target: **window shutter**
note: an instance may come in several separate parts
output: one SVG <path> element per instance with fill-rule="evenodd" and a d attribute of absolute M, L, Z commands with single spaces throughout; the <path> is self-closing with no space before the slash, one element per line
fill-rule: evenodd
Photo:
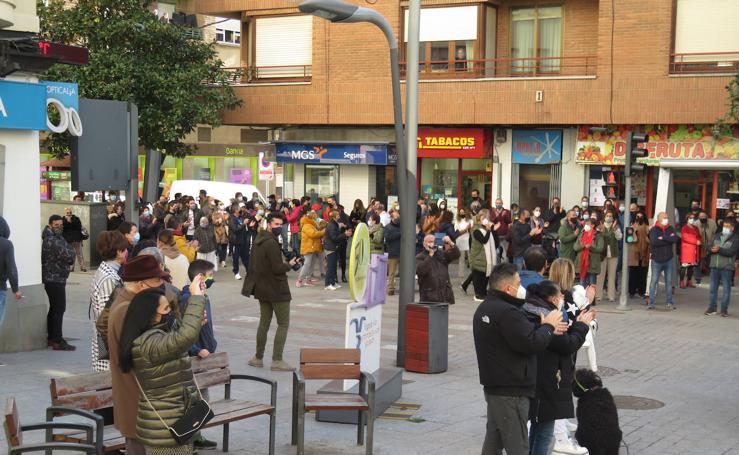
<path fill-rule="evenodd" d="M 733 55 L 698 55 L 681 57 L 681 61 L 705 61 L 734 59 L 739 58 L 739 26 L 737 26 L 737 17 L 739 17 L 739 2 L 735 0 L 677 0 L 677 6 L 675 32 L 675 53 L 680 54 L 685 53 L 738 52 Z"/>
<path fill-rule="evenodd" d="M 474 6 L 449 7 L 435 8 L 427 8 L 421 9 L 420 26 L 420 42 L 439 41 L 465 41 L 477 39 L 478 8 L 475 4 Z M 404 41 L 408 42 L 408 11 L 406 8 L 405 14 Z"/>
<path fill-rule="evenodd" d="M 255 64 L 258 78 L 285 77 L 301 77 L 305 75 L 310 75 L 310 65 L 312 65 L 312 43 L 313 17 L 308 15 L 268 18 L 257 18 L 255 45 L 256 49 Z"/>

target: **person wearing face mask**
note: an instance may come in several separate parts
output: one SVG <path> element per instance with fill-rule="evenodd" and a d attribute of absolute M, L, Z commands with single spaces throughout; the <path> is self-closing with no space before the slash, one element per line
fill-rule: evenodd
<path fill-rule="evenodd" d="M 680 280 L 679 285 L 682 290 L 688 287 L 695 287 L 692 281 L 694 270 L 699 262 L 701 242 L 700 236 L 700 232 L 697 226 L 699 221 L 692 212 L 687 217 L 686 222 L 681 229 L 680 266 L 679 275 Z"/>
<path fill-rule="evenodd" d="M 379 215 L 375 214 L 370 217 L 368 223 L 370 242 L 370 254 L 384 254 L 384 228 Z"/>
<path fill-rule="evenodd" d="M 334 210 L 329 213 L 330 219 L 326 228 L 326 232 L 324 240 L 324 249 L 326 256 L 327 267 L 325 279 L 325 290 L 334 291 L 342 287 L 338 283 L 337 271 L 338 259 L 338 250 L 342 242 L 347 242 L 348 237 L 352 235 L 352 229 L 343 229 L 339 224 L 339 212 Z M 375 241 L 375 251 L 377 251 L 377 244 L 382 249 L 382 236 L 381 224 L 379 221 L 379 214 L 372 213 L 369 222 L 372 223 L 371 229 L 374 229 L 373 234 L 379 237 L 379 240 Z"/>
<path fill-rule="evenodd" d="M 716 221 L 708 217 L 707 211 L 700 211 L 697 216 L 698 222 L 697 226 L 699 230 L 701 238 L 700 257 L 699 266 L 694 269 L 694 277 L 697 285 L 701 284 L 704 271 L 709 269 L 708 262 L 708 257 L 710 253 L 709 247 L 712 243 L 717 232 L 719 230 Z"/>
<path fill-rule="evenodd" d="M 574 251 L 577 253 L 576 264 L 576 268 L 579 273 L 580 281 L 581 286 L 585 287 L 596 283 L 598 274 L 601 270 L 601 262 L 602 256 L 605 251 L 605 243 L 603 235 L 596 229 L 597 223 L 591 219 L 583 220 L 583 229 L 573 247 Z"/>
<path fill-rule="evenodd" d="M 143 208 L 139 217 L 139 232 L 141 232 L 142 237 L 147 238 L 147 239 L 152 238 L 152 233 L 154 230 L 155 224 L 157 220 L 153 217 L 151 209 L 147 206 Z"/>
<path fill-rule="evenodd" d="M 146 255 L 141 255 L 128 261 L 122 266 L 121 278 L 124 286 L 116 293 L 107 318 L 100 318 L 96 324 L 99 331 L 107 340 L 108 349 L 110 356 L 110 368 L 112 383 L 114 425 L 125 439 L 126 454 L 145 455 L 145 449 L 143 443 L 138 439 L 137 424 L 139 397 L 140 393 L 133 372 L 122 370 L 120 361 L 121 357 L 119 348 L 121 345 L 125 318 L 135 296 L 146 290 L 158 289 L 152 292 L 162 293 L 165 279 L 169 279 L 169 274 L 162 269 L 154 256 Z M 172 313 L 163 307 L 161 313 Z M 202 307 L 198 315 L 202 318 Z M 186 345 L 182 352 L 188 350 Z"/>
<path fill-rule="evenodd" d="M 41 260 L 42 264 L 42 280 L 49 302 L 49 307 L 47 318 L 48 345 L 55 350 L 73 351 L 75 347 L 67 343 L 62 336 L 63 319 L 66 308 L 66 282 L 70 272 L 70 266 L 74 263 L 75 255 L 74 250 L 63 237 L 63 218 L 58 215 L 52 215 L 49 219 L 49 223 L 42 232 Z"/>
<path fill-rule="evenodd" d="M 190 262 L 186 256 L 182 254 L 176 243 L 173 231 L 168 228 L 159 232 L 157 243 L 157 247 L 161 250 L 164 255 L 164 262 L 167 269 L 171 274 L 171 282 L 178 290 L 190 283 L 187 271 Z"/>
<path fill-rule="evenodd" d="M 217 264 L 217 256 L 216 252 L 217 246 L 215 234 L 215 229 L 207 217 L 204 216 L 199 219 L 199 226 L 195 229 L 194 238 L 198 243 L 198 248 L 196 258 L 210 262 L 215 265 L 215 271 L 218 271 Z"/>
<path fill-rule="evenodd" d="M 589 208 L 589 198 L 584 196 L 581 199 L 580 207 L 584 210 Z"/>
<path fill-rule="evenodd" d="M 65 208 L 65 213 L 63 221 L 63 238 L 72 246 L 75 251 L 76 258 L 82 272 L 87 272 L 83 252 L 83 238 L 81 220 L 77 216 L 72 213 L 72 208 L 70 207 Z M 74 262 L 70 270 L 74 273 Z"/>
<path fill-rule="evenodd" d="M 478 306 L 473 317 L 473 333 L 480 379 L 487 405 L 487 418 L 486 433 L 482 449 L 482 454 L 500 454 L 504 448 L 509 455 L 529 455 L 529 441 L 526 423 L 529 418 L 530 400 L 536 396 L 537 371 L 537 354 L 547 349 L 554 336 L 564 334 L 568 328 L 561 311 L 553 310 L 539 316 L 539 325 L 533 323 L 521 309 L 525 301 L 516 297 L 520 286 L 520 278 L 515 264 L 504 263 L 494 266 L 490 279 L 490 289 L 484 301 Z"/>
<path fill-rule="evenodd" d="M 125 220 L 124 213 L 124 205 L 121 201 L 113 204 L 108 215 L 107 224 L 107 230 L 116 230 L 120 224 Z"/>
<path fill-rule="evenodd" d="M 574 245 L 576 242 L 580 233 L 580 226 L 578 218 L 574 210 L 567 211 L 567 216 L 561 225 L 558 231 L 559 240 L 560 244 L 558 253 L 560 258 L 566 258 L 570 260 L 574 263 L 576 260 L 577 253 L 574 249 Z"/>
<path fill-rule="evenodd" d="M 217 259 L 220 263 L 220 268 L 225 268 L 229 241 L 227 222 L 224 222 L 224 216 L 228 216 L 227 212 L 217 211 L 213 213 L 212 218 L 216 248 L 216 253 Z"/>
<path fill-rule="evenodd" d="M 448 269 L 449 264 L 460 258 L 460 252 L 450 237 L 443 236 L 443 246 L 439 248 L 436 243 L 436 236 L 429 234 L 424 237 L 423 243 L 424 250 L 416 256 L 416 274 L 418 278 L 419 296 L 419 302 L 455 304 L 455 300 Z"/>
<path fill-rule="evenodd" d="M 273 346 L 271 370 L 276 371 L 294 371 L 293 367 L 282 359 L 289 326 L 291 293 L 287 278 L 287 274 L 296 263 L 297 258 L 293 258 L 287 263 L 283 261 L 283 255 L 278 240 L 284 220 L 277 214 L 268 214 L 267 219 L 268 229 L 261 230 L 256 238 L 252 251 L 252 256 L 242 290 L 242 294 L 246 297 L 253 297 L 259 301 L 260 319 L 256 337 L 256 352 L 253 358 L 248 361 L 248 365 L 260 368 L 264 366 L 264 356 L 269 328 L 274 314 L 277 321 L 277 329 L 275 333 Z"/>
<path fill-rule="evenodd" d="M 395 209 L 390 209 L 391 222 L 385 227 L 384 234 L 385 251 L 388 253 L 388 272 L 387 291 L 390 296 L 394 295 L 396 290 L 395 279 L 398 271 L 400 260 L 400 241 L 401 237 L 400 224 L 400 212 Z"/>
<path fill-rule="evenodd" d="M 540 207 L 535 207 L 531 214 L 530 220 L 529 222 L 531 226 L 532 230 L 539 230 L 539 234 L 532 237 L 531 240 L 532 245 L 541 245 L 544 229 L 544 221 L 542 217 L 542 212 Z"/>
<path fill-rule="evenodd" d="M 455 242 L 461 254 L 460 259 L 458 262 L 458 277 L 461 278 L 468 276 L 466 270 L 469 264 L 470 232 L 472 229 L 472 224 L 470 219 L 469 212 L 466 208 L 459 208 L 454 227 L 455 231 L 458 235 Z"/>
<path fill-rule="evenodd" d="M 616 220 L 612 209 L 606 212 L 603 224 L 600 230 L 602 236 L 605 244 L 605 249 L 602 255 L 601 266 L 598 274 L 596 287 L 597 291 L 597 298 L 601 299 L 603 295 L 603 290 L 606 280 L 608 281 L 607 292 L 609 302 L 615 302 L 616 294 L 616 275 L 618 270 L 619 256 L 619 244 L 623 238 L 623 234 L 619 225 Z"/>
<path fill-rule="evenodd" d="M 709 305 L 705 313 L 707 315 L 715 315 L 717 307 L 718 289 L 720 283 L 723 287 L 723 294 L 720 307 L 722 317 L 728 317 L 728 308 L 730 301 L 732 282 L 732 278 L 735 273 L 735 262 L 737 254 L 739 254 L 739 236 L 736 231 L 737 227 L 736 222 L 732 219 L 726 218 L 723 222 L 721 232 L 716 235 L 709 249 L 709 256 L 708 260 L 710 269 L 710 298 Z"/>
<path fill-rule="evenodd" d="M 581 207 L 576 205 L 571 209 L 575 214 L 577 219 L 580 220 L 580 216 L 582 211 Z"/>
<path fill-rule="evenodd" d="M 300 234 L 301 238 L 300 247 L 300 253 L 304 259 L 303 265 L 299 273 L 296 283 L 296 287 L 308 286 L 313 287 L 317 281 L 312 277 L 314 267 L 321 259 L 321 254 L 323 250 L 322 240 L 327 232 L 323 226 L 319 226 L 317 222 L 318 217 L 316 212 L 312 210 L 300 219 Z"/>
<path fill-rule="evenodd" d="M 552 200 L 552 205 L 544 213 L 543 218 L 545 231 L 550 234 L 557 234 L 562 222 L 567 216 L 567 211 L 562 208 L 560 198 L 554 197 Z"/>
<path fill-rule="evenodd" d="M 117 231 L 123 234 L 126 239 L 129 243 L 129 256 L 132 252 L 133 248 L 140 240 L 140 234 L 138 228 L 134 223 L 124 221 L 118 226 Z"/>
<path fill-rule="evenodd" d="M 691 202 L 689 213 L 695 215 L 693 216 L 697 217 L 701 211 L 701 204 L 700 200 L 696 199 L 692 199 Z"/>
<path fill-rule="evenodd" d="M 647 277 L 650 253 L 649 249 L 648 232 L 646 217 L 643 212 L 632 212 L 632 218 L 633 240 L 629 247 L 628 253 L 629 279 L 629 287 L 628 292 L 630 297 L 633 298 L 637 295 L 643 298 L 646 293 Z"/>
<path fill-rule="evenodd" d="M 140 398 L 135 403 L 138 415 L 135 424 L 140 443 L 148 454 L 189 454 L 193 452 L 193 443 L 182 444 L 177 442 L 168 428 L 187 413 L 187 405 L 203 397 L 195 388 L 197 384 L 192 377 L 190 360 L 186 354 L 188 349 L 197 338 L 203 324 L 205 299 L 201 287 L 203 276 L 197 276 L 191 285 L 189 302 L 180 324 L 171 327 L 166 321 L 167 316 L 173 311 L 162 291 L 158 289 L 145 290 L 134 297 L 127 310 L 120 338 L 118 363 L 122 372 L 132 376 Z"/>
<path fill-rule="evenodd" d="M 674 310 L 675 308 L 673 300 L 672 281 L 674 266 L 674 247 L 680 240 L 674 228 L 670 225 L 668 216 L 666 212 L 661 212 L 657 215 L 656 224 L 649 229 L 649 239 L 651 250 L 651 279 L 649 289 L 649 298 L 648 309 L 654 309 L 658 281 L 661 274 L 664 273 L 665 286 L 666 290 L 666 304 L 668 310 Z"/>
<path fill-rule="evenodd" d="M 573 354 L 577 352 L 584 343 L 594 316 L 594 310 L 586 310 L 579 315 L 566 332 L 559 336 L 552 337 L 546 349 L 537 353 L 536 380 L 536 394 L 530 405 L 529 417 L 531 424 L 529 439 L 529 455 L 548 455 L 553 438 L 555 420 L 575 417 L 571 386 L 574 376 Z M 526 301 L 522 309 L 531 322 L 536 325 L 540 324 L 541 318 L 552 311 L 563 311 L 564 297 L 557 283 L 546 280 L 536 284 L 532 284 L 527 288 Z"/>
<path fill-rule="evenodd" d="M 484 209 L 476 216 L 475 223 L 472 232 L 472 238 L 469 255 L 471 272 L 470 276 L 461 286 L 466 295 L 468 283 L 473 282 L 475 294 L 474 301 L 481 302 L 484 300 L 487 293 L 487 280 L 497 262 L 495 239 L 493 233 L 495 226 L 488 218 L 488 211 Z"/>
<path fill-rule="evenodd" d="M 101 262 L 94 275 L 90 285 L 90 315 L 92 322 L 91 353 L 92 371 L 99 372 L 109 370 L 109 361 L 107 356 L 101 356 L 100 335 L 96 327 L 97 320 L 116 289 L 122 285 L 120 273 L 121 267 L 127 260 L 129 243 L 119 231 L 102 231 L 96 241 L 96 249 L 101 258 Z"/>
<path fill-rule="evenodd" d="M 510 243 L 510 231 L 512 220 L 513 220 L 511 211 L 504 208 L 502 199 L 499 198 L 495 200 L 495 206 L 490 213 L 490 221 L 495 225 L 500 225 L 493 233 L 497 247 L 497 255 L 501 262 L 505 262 L 508 261 L 508 251 Z"/>
<path fill-rule="evenodd" d="M 540 227 L 532 228 L 530 212 L 527 210 L 522 210 L 517 221 L 512 225 L 512 248 L 513 262 L 521 270 L 523 263 L 523 256 L 526 250 L 530 248 L 532 244 L 532 239 L 538 235 L 544 230 Z"/>
<path fill-rule="evenodd" d="M 199 221 L 203 216 L 202 211 L 197 207 L 197 203 L 194 199 L 190 199 L 188 203 L 188 207 L 184 214 L 185 216 L 185 220 L 183 224 L 185 238 L 189 241 L 193 240 L 194 236 L 195 229 L 197 228 Z"/>

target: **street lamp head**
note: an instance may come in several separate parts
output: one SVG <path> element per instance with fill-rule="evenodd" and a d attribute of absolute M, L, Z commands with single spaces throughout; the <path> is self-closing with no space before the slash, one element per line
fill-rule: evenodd
<path fill-rule="evenodd" d="M 352 17 L 360 7 L 357 5 L 346 3 L 340 0 L 305 0 L 298 7 L 301 12 L 313 15 L 334 22 L 346 21 Z"/>

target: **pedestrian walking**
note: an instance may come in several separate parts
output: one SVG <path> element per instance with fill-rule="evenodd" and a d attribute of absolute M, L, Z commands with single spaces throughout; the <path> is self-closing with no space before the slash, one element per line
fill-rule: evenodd
<path fill-rule="evenodd" d="M 500 455 L 504 448 L 508 455 L 529 455 L 529 445 L 526 424 L 529 417 L 530 401 L 536 395 L 536 377 L 537 359 L 536 354 L 546 349 L 555 334 L 563 334 L 567 329 L 567 324 L 562 321 L 562 312 L 554 310 L 540 317 L 540 325 L 532 324 L 521 309 L 525 301 L 516 297 L 521 282 L 515 265 L 504 263 L 494 267 L 490 280 L 491 291 L 477 309 L 473 318 L 473 333 L 478 363 L 480 382 L 483 387 L 487 408 L 486 432 L 481 455 Z"/>
<path fill-rule="evenodd" d="M 256 352 L 253 358 L 248 361 L 249 366 L 262 367 L 268 332 L 274 314 L 277 321 L 277 328 L 274 339 L 271 370 L 278 371 L 294 371 L 293 367 L 283 360 L 283 353 L 289 327 L 291 294 L 287 278 L 287 273 L 296 262 L 297 258 L 292 258 L 287 264 L 283 260 L 283 256 L 277 238 L 281 232 L 283 221 L 278 215 L 270 214 L 267 219 L 269 229 L 260 231 L 254 243 L 252 254 L 254 260 L 250 262 L 247 274 L 242 289 L 242 295 L 255 298 L 259 301 L 260 317 L 256 340 Z"/>
<path fill-rule="evenodd" d="M 657 286 L 660 275 L 664 273 L 666 300 L 667 310 L 675 310 L 673 298 L 672 284 L 674 265 L 674 253 L 673 248 L 680 240 L 674 229 L 669 222 L 668 216 L 666 212 L 660 212 L 657 217 L 655 225 L 650 228 L 649 233 L 649 239 L 651 250 L 651 280 L 649 288 L 649 300 L 648 309 L 654 309 L 656 296 Z"/>
<path fill-rule="evenodd" d="M 63 221 L 63 237 L 72 247 L 74 249 L 76 260 L 82 272 L 87 272 L 83 251 L 83 242 L 85 236 L 83 233 L 83 229 L 80 218 L 73 214 L 71 207 L 67 207 L 65 210 L 65 215 Z M 70 270 L 74 273 L 75 265 L 74 261 Z"/>
<path fill-rule="evenodd" d="M 709 306 L 705 313 L 707 315 L 712 315 L 716 314 L 719 283 L 723 288 L 723 294 L 721 302 L 721 316 L 728 317 L 728 309 L 730 301 L 732 282 L 732 278 L 735 272 L 736 257 L 739 252 L 739 235 L 736 231 L 736 223 L 735 219 L 726 218 L 723 222 L 721 233 L 716 235 L 709 250 L 710 284 L 710 297 Z"/>
<path fill-rule="evenodd" d="M 92 370 L 96 372 L 108 371 L 110 367 L 107 349 L 107 341 L 102 340 L 96 324 L 99 317 L 112 297 L 115 290 L 123 284 L 120 274 L 121 266 L 127 261 L 129 243 L 119 231 L 103 231 L 98 236 L 96 243 L 96 249 L 102 261 L 96 270 L 90 285 L 90 316 L 92 323 L 91 354 Z"/>
<path fill-rule="evenodd" d="M 66 282 L 70 272 L 70 267 L 73 263 L 75 258 L 74 250 L 63 237 L 63 218 L 58 215 L 52 215 L 49 219 L 49 223 L 42 232 L 42 281 L 49 300 L 49 308 L 47 316 L 47 344 L 55 350 L 72 351 L 76 349 L 63 338 L 63 319 L 66 308 Z"/>

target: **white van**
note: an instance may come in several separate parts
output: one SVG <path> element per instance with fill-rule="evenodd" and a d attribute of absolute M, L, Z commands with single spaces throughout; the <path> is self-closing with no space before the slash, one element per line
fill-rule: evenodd
<path fill-rule="evenodd" d="M 229 205 L 237 192 L 241 192 L 245 200 L 250 200 L 254 192 L 258 193 L 259 199 L 266 204 L 266 199 L 256 186 L 252 185 L 223 182 L 196 180 L 178 180 L 171 183 L 169 190 L 168 200 L 174 199 L 174 195 L 179 193 L 197 198 L 199 194 L 200 190 L 205 190 L 208 196 L 211 196 L 227 205 Z"/>

